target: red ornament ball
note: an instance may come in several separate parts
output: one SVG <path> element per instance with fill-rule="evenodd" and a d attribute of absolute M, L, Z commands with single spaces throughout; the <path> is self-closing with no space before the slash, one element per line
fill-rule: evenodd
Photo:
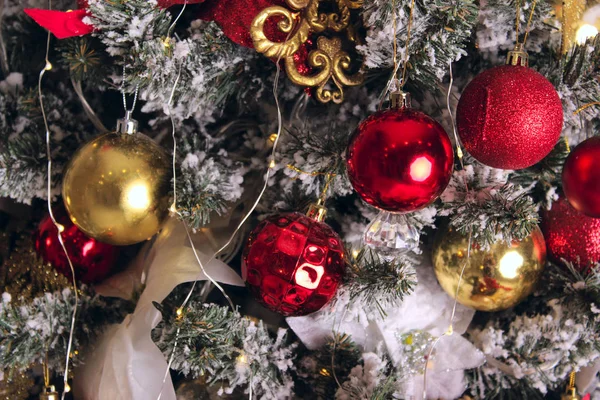
<path fill-rule="evenodd" d="M 98 241 L 87 236 L 74 225 L 68 217 L 65 211 L 60 209 L 55 209 L 54 214 L 57 221 L 65 227 L 61 235 L 74 268 L 77 280 L 87 284 L 100 282 L 108 276 L 117 259 L 119 251 L 118 247 Z M 38 254 L 45 262 L 49 263 L 60 273 L 71 278 L 71 272 L 67 258 L 57 237 L 57 230 L 52 220 L 48 214 L 41 222 L 35 236 L 35 247 Z"/>
<path fill-rule="evenodd" d="M 364 201 L 373 206 L 386 211 L 395 212 L 408 212 L 417 210 L 426 206 L 435 200 L 443 191 L 449 183 L 453 168 L 453 151 L 451 143 L 442 126 L 425 114 L 408 108 L 399 108 L 377 112 L 360 123 L 350 140 L 347 152 L 347 169 L 350 180 L 354 188 Z"/>
<path fill-rule="evenodd" d="M 543 211 L 541 226 L 546 242 L 549 257 L 558 263 L 563 259 L 578 266 L 583 270 L 595 263 L 600 262 L 600 219 L 589 217 L 573 208 L 563 196 L 553 203 L 551 209 Z"/>
<path fill-rule="evenodd" d="M 465 148 L 475 159 L 488 166 L 504 169 L 521 169 L 534 165 L 548 155 L 559 139 L 563 124 L 563 113 L 561 101 L 553 85 L 542 75 L 530 68 L 521 66 L 504 65 L 493 68 L 482 73 L 472 80 L 463 92 L 457 107 L 457 125 L 460 138 Z"/>
<path fill-rule="evenodd" d="M 344 249 L 340 238 L 329 226 L 299 213 L 287 213 L 269 217 L 256 227 L 250 235 L 243 254 L 242 275 L 252 293 L 258 301 L 271 310 L 286 316 L 302 316 L 318 311 L 334 296 L 345 271 Z"/>
<path fill-rule="evenodd" d="M 563 167 L 562 178 L 563 189 L 566 196 L 571 205 L 577 210 L 591 217 L 600 218 L 600 136 L 596 136 L 588 139 L 579 144 L 569 155 Z"/>

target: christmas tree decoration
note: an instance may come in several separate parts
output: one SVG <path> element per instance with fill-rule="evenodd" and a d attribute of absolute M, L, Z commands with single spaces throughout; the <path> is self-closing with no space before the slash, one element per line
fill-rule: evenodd
<path fill-rule="evenodd" d="M 465 148 L 475 159 L 488 166 L 504 169 L 522 169 L 534 165 L 548 155 L 559 139 L 563 125 L 563 111 L 561 101 L 555 88 L 545 77 L 528 67 L 527 55 L 519 44 L 516 49 L 508 55 L 507 65 L 494 67 L 480 74 L 468 84 L 461 96 L 457 108 L 457 123 L 458 133 Z"/>
<path fill-rule="evenodd" d="M 541 227 L 546 241 L 549 258 L 557 262 L 561 262 L 562 258 L 583 270 L 596 263 L 600 262 L 600 219 L 587 216 L 573 208 L 565 197 L 561 196 L 558 200 L 553 203 L 551 209 L 542 211 Z"/>
<path fill-rule="evenodd" d="M 451 228 L 444 228 L 437 233 L 432 252 L 432 261 L 438 281 L 444 290 L 453 298 L 456 294 L 459 303 L 477 310 L 490 312 L 504 310 L 517 305 L 533 291 L 543 271 L 546 259 L 546 245 L 541 231 L 537 228 L 525 239 L 508 245 L 504 242 L 497 242 L 488 249 L 482 249 L 477 244 L 472 242 L 469 250 L 469 238 Z"/>
<path fill-rule="evenodd" d="M 251 232 L 243 253 L 242 276 L 255 298 L 269 309 L 286 316 L 302 316 L 318 311 L 334 296 L 344 274 L 346 264 L 343 245 L 341 239 L 329 226 L 322 222 L 325 210 L 321 206 L 312 205 L 308 215 L 296 213 L 277 214 L 266 219 Z"/>
<path fill-rule="evenodd" d="M 64 39 L 77 36 L 87 35 L 93 31 L 93 26 L 84 23 L 83 19 L 88 15 L 87 11 L 83 9 L 65 12 L 61 11 L 38 9 L 25 9 L 24 11 L 41 26 L 53 33 L 59 39 Z"/>
<path fill-rule="evenodd" d="M 116 132 L 106 133 L 92 140 L 79 149 L 64 172 L 62 193 L 65 206 L 73 223 L 87 235 L 103 242 L 115 245 L 129 245 L 149 239 L 157 232 L 168 213 L 168 201 L 169 182 L 171 171 L 170 160 L 165 151 L 150 138 L 137 132 L 137 122 L 129 118 L 129 112 L 127 117 L 119 122 Z"/>
<path fill-rule="evenodd" d="M 306 87 L 316 88 L 316 99 L 323 103 L 331 102 L 340 103 L 344 100 L 343 88 L 347 86 L 358 86 L 365 80 L 361 70 L 362 62 L 353 57 L 354 49 L 349 53 L 346 48 L 352 49 L 361 44 L 359 32 L 355 25 L 361 22 L 359 13 L 363 2 L 322 0 L 310 0 L 303 2 L 286 0 L 287 8 L 277 5 L 262 9 L 253 20 L 249 29 L 254 49 L 270 58 L 283 60 L 288 78 L 294 83 Z M 311 37 L 318 47 L 308 53 L 308 66 L 315 71 L 309 74 L 298 69 L 295 55 Z M 221 0 L 217 7 L 225 8 L 228 18 L 232 20 L 232 14 Z M 326 86 L 331 81 L 336 89 L 332 90 Z M 273 32 L 272 27 L 276 26 L 279 32 Z M 278 21 L 275 26 L 272 21 Z M 243 7 L 244 13 L 248 11 Z"/>
<path fill-rule="evenodd" d="M 34 242 L 32 236 L 27 234 L 17 236 L 15 247 L 4 257 L 6 257 L 0 266 L 0 292 L 10 295 L 12 304 L 21 304 L 32 300 L 46 293 L 53 293 L 64 289 L 70 287 L 70 282 L 68 278 L 63 275 L 58 273 L 54 268 L 47 263 L 41 262 L 37 253 L 34 247 Z M 0 242 L 8 246 L 10 241 L 7 234 L 0 234 Z"/>
<path fill-rule="evenodd" d="M 0 380 L 0 399 L 5 400 L 26 400 L 30 398 L 29 390 L 35 385 L 35 381 L 31 375 L 27 372 L 21 372 L 6 370 L 0 372 L 1 379 Z"/>
<path fill-rule="evenodd" d="M 577 393 L 577 389 L 575 384 L 576 378 L 576 374 L 575 372 L 571 372 L 569 376 L 569 382 L 566 389 L 566 392 L 561 395 L 561 400 L 581 400 L 581 396 Z"/>
<path fill-rule="evenodd" d="M 396 99 L 392 101 L 392 108 L 372 114 L 357 127 L 350 140 L 347 152 L 347 169 L 350 180 L 355 190 L 365 202 L 379 209 L 391 212 L 404 213 L 420 209 L 430 204 L 443 192 L 450 180 L 453 168 L 453 149 L 447 134 L 441 125 L 425 114 L 411 109 L 407 93 L 393 93 Z"/>
<path fill-rule="evenodd" d="M 65 227 L 61 234 L 63 241 L 74 268 L 77 280 L 87 284 L 102 282 L 109 275 L 116 262 L 119 252 L 118 247 L 94 239 L 87 236 L 70 221 L 65 211 L 59 208 L 54 208 L 54 215 L 58 223 Z M 45 262 L 50 264 L 57 271 L 67 277 L 71 277 L 71 272 L 67 257 L 57 237 L 58 231 L 49 214 L 41 222 L 35 236 L 35 247 L 38 254 Z"/>
<path fill-rule="evenodd" d="M 600 136 L 594 136 L 584 141 L 575 147 L 568 156 L 563 168 L 562 177 L 563 191 L 569 202 L 575 209 L 591 217 L 600 218 Z"/>

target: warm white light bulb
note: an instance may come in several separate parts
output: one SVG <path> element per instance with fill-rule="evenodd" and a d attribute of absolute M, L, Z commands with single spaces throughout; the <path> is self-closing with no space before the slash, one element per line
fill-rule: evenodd
<path fill-rule="evenodd" d="M 598 34 L 598 30 L 595 26 L 588 24 L 584 24 L 577 30 L 576 35 L 576 42 L 579 44 L 584 44 L 588 38 L 594 37 Z"/>

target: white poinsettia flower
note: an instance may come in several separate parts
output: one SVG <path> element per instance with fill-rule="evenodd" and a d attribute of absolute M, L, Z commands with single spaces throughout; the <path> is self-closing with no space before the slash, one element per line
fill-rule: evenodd
<path fill-rule="evenodd" d="M 333 307 L 327 308 L 309 316 L 287 318 L 288 324 L 308 348 L 316 349 L 323 345 L 333 331 L 349 334 L 356 343 L 364 348 L 365 352 L 375 352 L 378 346 L 383 345 L 392 364 L 400 372 L 405 369 L 408 355 L 402 340 L 402 336 L 416 332 L 422 332 L 432 339 L 442 336 L 448 331 L 453 313 L 452 334 L 439 340 L 433 357 L 427 365 L 427 398 L 458 398 L 465 388 L 464 370 L 480 366 L 484 361 L 484 356 L 474 345 L 460 335 L 465 332 L 473 317 L 475 311 L 458 304 L 454 305 L 454 300 L 443 291 L 437 282 L 430 262 L 427 260 L 417 267 L 418 283 L 414 292 L 408 296 L 399 304 L 383 309 L 388 316 L 384 318 L 379 314 L 367 314 L 365 305 L 358 302 L 350 302 L 349 295 L 343 293 Z M 400 396 L 421 398 L 423 389 L 423 376 L 422 371 L 425 365 L 425 359 L 421 358 L 422 365 L 418 367 L 414 364 L 410 374 L 401 373 Z M 413 351 L 412 356 L 418 353 Z"/>

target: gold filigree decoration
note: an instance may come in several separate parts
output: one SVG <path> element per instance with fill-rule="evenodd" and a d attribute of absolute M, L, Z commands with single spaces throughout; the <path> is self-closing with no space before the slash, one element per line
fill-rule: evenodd
<path fill-rule="evenodd" d="M 258 14 L 251 25 L 250 32 L 255 49 L 267 57 L 284 60 L 286 73 L 291 81 L 299 85 L 316 88 L 316 98 L 323 103 L 331 101 L 340 104 L 344 99 L 343 88 L 361 84 L 364 79 L 362 71 L 349 75 L 352 69 L 353 61 L 348 52 L 343 49 L 342 35 L 350 44 L 359 45 L 358 35 L 352 21 L 351 11 L 362 8 L 363 0 L 285 0 L 290 9 L 279 6 L 268 7 Z M 319 35 L 316 40 L 317 48 L 309 52 L 307 62 L 314 72 L 305 76 L 299 72 L 294 61 L 294 55 L 307 40 L 311 34 Z M 278 18 L 277 28 L 288 36 L 284 42 L 272 42 L 266 35 L 264 30 L 266 22 L 272 18 Z M 335 3 L 338 12 L 319 12 L 319 5 L 326 2 Z M 327 84 L 332 81 L 335 89 L 328 89 Z"/>

